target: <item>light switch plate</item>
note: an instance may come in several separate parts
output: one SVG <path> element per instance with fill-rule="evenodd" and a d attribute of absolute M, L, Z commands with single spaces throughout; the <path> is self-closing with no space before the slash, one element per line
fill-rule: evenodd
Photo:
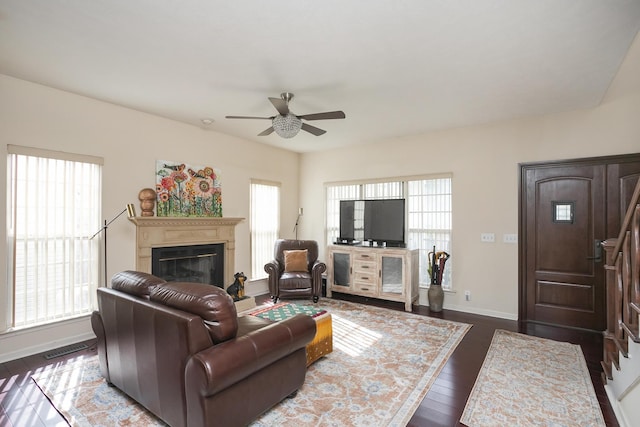
<path fill-rule="evenodd" d="M 506 243 L 516 243 L 518 242 L 518 238 L 517 234 L 504 234 L 503 237 L 503 242 Z"/>
<path fill-rule="evenodd" d="M 481 236 L 481 242 L 485 242 L 490 243 L 495 242 L 495 234 L 493 233 L 482 233 Z"/>

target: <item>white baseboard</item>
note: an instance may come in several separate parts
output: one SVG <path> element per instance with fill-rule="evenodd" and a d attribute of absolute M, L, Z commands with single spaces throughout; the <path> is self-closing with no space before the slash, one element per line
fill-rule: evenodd
<path fill-rule="evenodd" d="M 445 294 L 443 309 L 451 310 L 460 312 L 480 315 L 509 320 L 518 320 L 518 316 L 517 313 L 508 313 L 471 307 L 452 304 L 447 304 L 446 291 Z M 428 297 L 427 295 L 428 289 L 424 288 L 420 288 L 419 293 L 419 305 L 428 306 Z"/>
<path fill-rule="evenodd" d="M 503 319 L 517 321 L 518 319 L 517 314 L 506 313 L 490 310 L 481 309 L 470 307 L 454 305 L 447 305 L 446 302 L 443 306 L 444 310 L 445 309 L 467 313 L 474 314 Z"/>
<path fill-rule="evenodd" d="M 265 294 L 269 293 L 268 283 L 268 279 L 260 279 L 256 280 L 248 281 L 245 284 L 245 295 L 250 296 L 256 296 Z"/>
<path fill-rule="evenodd" d="M 0 335 L 0 363 L 14 360 L 29 356 L 83 341 L 96 338 L 92 330 L 90 323 L 90 315 L 78 318 L 69 320 L 27 329 L 10 332 Z"/>

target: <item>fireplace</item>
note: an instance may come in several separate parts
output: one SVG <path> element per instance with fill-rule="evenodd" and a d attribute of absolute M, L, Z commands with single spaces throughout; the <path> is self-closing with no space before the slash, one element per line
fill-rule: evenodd
<path fill-rule="evenodd" d="M 153 253 L 155 249 L 166 248 L 175 251 L 171 255 L 177 258 L 181 256 L 179 251 L 192 246 L 204 246 L 211 245 L 216 246 L 215 258 L 217 265 L 214 273 L 204 273 L 203 278 L 209 274 L 213 276 L 213 284 L 225 288 L 233 282 L 235 263 L 235 226 L 245 219 L 242 218 L 207 218 L 145 217 L 135 217 L 130 219 L 136 226 L 136 270 L 153 274 Z M 187 273 L 183 270 L 192 270 L 187 261 L 182 267 L 176 267 L 176 272 Z M 171 260 L 167 262 L 167 272 L 171 271 Z M 196 276 L 190 276 L 198 278 L 198 282 L 206 281 Z M 180 281 L 186 281 L 182 277 Z M 189 261 L 195 263 L 200 261 Z"/>
<path fill-rule="evenodd" d="M 224 288 L 224 244 L 219 244 L 196 245 L 152 248 L 152 274 L 168 281 L 192 282 L 205 283 Z"/>

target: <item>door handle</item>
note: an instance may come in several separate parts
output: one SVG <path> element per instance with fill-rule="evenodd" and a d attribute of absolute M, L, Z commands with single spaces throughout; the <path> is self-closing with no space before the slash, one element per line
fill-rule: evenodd
<path fill-rule="evenodd" d="M 595 262 L 601 262 L 602 260 L 602 241 L 598 239 L 594 239 L 594 256 L 590 257 L 587 257 L 588 260 L 592 260 Z"/>

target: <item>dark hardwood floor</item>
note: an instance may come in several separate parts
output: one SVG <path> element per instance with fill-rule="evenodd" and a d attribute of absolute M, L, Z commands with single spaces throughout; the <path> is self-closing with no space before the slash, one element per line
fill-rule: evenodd
<path fill-rule="evenodd" d="M 472 324 L 471 328 L 448 361 L 411 420 L 408 426 L 460 426 L 459 420 L 496 329 L 518 331 L 518 322 L 447 310 L 437 313 L 430 313 L 428 307 L 414 306 L 414 312 L 423 315 Z M 48 360 L 39 354 L 0 364 L 0 427 L 19 427 L 67 426 L 65 420 L 53 407 L 31 379 L 31 375 L 49 367 L 62 364 L 79 359 L 96 355 L 95 341 L 85 341 L 90 348 Z M 601 377 L 602 337 L 598 334 L 531 324 L 522 333 L 579 344 L 583 351 L 607 426 L 614 427 L 619 426 L 605 393 Z M 390 309 L 403 310 L 404 304 L 343 295 L 343 299 L 385 307 Z M 259 303 L 265 300 L 267 296 L 255 299 Z"/>
<path fill-rule="evenodd" d="M 92 357 L 96 355 L 95 340 L 84 341 L 89 348 L 85 350 L 48 360 L 43 355 L 50 352 L 34 355 L 0 364 L 0 427 L 30 427 L 69 426 L 65 420 L 50 403 L 31 378 L 31 376 L 48 368 L 65 364 L 81 358 Z"/>

